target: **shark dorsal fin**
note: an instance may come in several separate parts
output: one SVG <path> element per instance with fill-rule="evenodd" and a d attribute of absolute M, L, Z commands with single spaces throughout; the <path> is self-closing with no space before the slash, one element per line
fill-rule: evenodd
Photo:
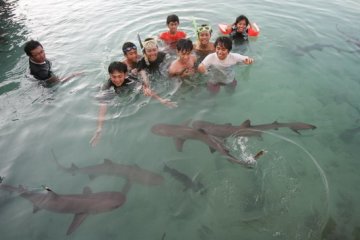
<path fill-rule="evenodd" d="M 87 186 L 85 188 L 84 186 L 83 193 L 84 194 L 91 194 L 92 192 L 91 188 Z"/>
<path fill-rule="evenodd" d="M 251 127 L 251 123 L 249 119 L 246 120 L 239 126 L 243 128 L 247 128 Z"/>
<path fill-rule="evenodd" d="M 80 168 L 78 166 L 73 163 L 71 165 L 71 170 L 77 170 Z"/>
<path fill-rule="evenodd" d="M 112 164 L 113 162 L 109 159 L 104 159 L 104 164 Z"/>
<path fill-rule="evenodd" d="M 276 120 L 272 123 L 275 127 L 274 126 L 274 130 L 278 130 L 277 124 L 278 125 L 279 124 Z"/>
<path fill-rule="evenodd" d="M 204 134 L 208 134 L 207 133 L 204 129 L 200 128 L 196 130 L 198 130 L 198 131 Z"/>

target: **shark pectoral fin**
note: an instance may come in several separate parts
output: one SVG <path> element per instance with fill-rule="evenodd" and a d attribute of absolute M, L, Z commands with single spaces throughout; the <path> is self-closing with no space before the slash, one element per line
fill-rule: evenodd
<path fill-rule="evenodd" d="M 211 153 L 214 153 L 216 150 L 213 148 L 209 146 L 209 149 Z"/>
<path fill-rule="evenodd" d="M 40 210 L 42 209 L 37 206 L 35 204 L 33 207 L 33 213 L 36 213 Z"/>
<path fill-rule="evenodd" d="M 240 126 L 240 128 L 247 128 L 251 127 L 251 123 L 249 119 L 245 120 Z"/>
<path fill-rule="evenodd" d="M 113 162 L 109 159 L 104 159 L 104 164 L 112 164 Z"/>
<path fill-rule="evenodd" d="M 66 235 L 69 235 L 75 231 L 81 224 L 86 218 L 89 215 L 85 213 L 77 213 L 79 214 L 75 214 L 73 220 L 68 229 Z"/>
<path fill-rule="evenodd" d="M 174 139 L 177 151 L 182 152 L 183 148 L 183 145 L 185 141 L 184 139 L 176 138 Z"/>
<path fill-rule="evenodd" d="M 298 129 L 293 128 L 291 128 L 291 130 L 300 135 L 302 134 L 297 130 Z"/>
<path fill-rule="evenodd" d="M 83 188 L 83 194 L 91 194 L 92 192 L 91 188 L 87 186 Z"/>

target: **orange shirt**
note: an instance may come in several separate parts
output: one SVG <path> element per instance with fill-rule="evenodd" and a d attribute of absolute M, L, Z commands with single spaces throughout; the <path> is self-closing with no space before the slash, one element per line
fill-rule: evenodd
<path fill-rule="evenodd" d="M 181 31 L 178 31 L 174 34 L 170 34 L 170 32 L 164 32 L 160 34 L 160 39 L 161 39 L 166 42 L 175 42 L 179 40 L 180 39 L 186 38 L 186 33 Z"/>

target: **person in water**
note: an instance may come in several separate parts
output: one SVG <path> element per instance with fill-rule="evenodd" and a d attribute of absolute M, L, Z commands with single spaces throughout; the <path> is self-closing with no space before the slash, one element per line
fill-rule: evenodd
<path fill-rule="evenodd" d="M 65 82 L 76 76 L 80 75 L 82 73 L 75 73 L 67 77 L 60 79 L 54 74 L 51 68 L 52 66 L 51 62 L 46 58 L 45 50 L 40 42 L 33 40 L 31 40 L 25 43 L 24 50 L 29 58 L 29 62 L 30 74 L 36 79 L 42 81 L 45 83 L 50 84 L 58 82 Z"/>
<path fill-rule="evenodd" d="M 193 46 L 193 44 L 191 40 L 187 39 L 180 39 L 177 43 L 177 59 L 172 62 L 168 70 L 169 76 L 171 77 L 178 76 L 181 78 L 187 78 L 195 74 L 195 70 L 194 66 L 196 61 L 196 56 L 192 54 Z"/>
<path fill-rule="evenodd" d="M 172 108 L 177 106 L 175 102 L 172 102 L 168 99 L 164 99 L 157 95 L 157 93 L 152 90 L 150 85 L 149 74 L 154 75 L 161 75 L 160 68 L 164 61 L 166 57 L 166 53 L 159 51 L 158 46 L 154 38 L 146 38 L 143 43 L 143 56 L 139 62 L 138 61 L 137 71 L 142 81 L 144 95 L 152 97 L 156 99 L 168 107 Z"/>
<path fill-rule="evenodd" d="M 202 60 L 209 54 L 215 52 L 215 50 L 214 43 L 210 42 L 212 31 L 211 26 L 206 24 L 202 24 L 202 25 L 196 28 L 197 38 L 197 40 L 195 44 L 194 45 L 194 50 L 200 58 Z"/>
<path fill-rule="evenodd" d="M 127 65 L 127 69 L 129 76 L 132 75 L 137 75 L 137 66 L 139 59 L 140 61 L 140 56 L 138 55 L 137 48 L 135 44 L 131 42 L 125 42 L 122 47 L 122 50 L 125 58 L 122 62 L 126 64 Z"/>
<path fill-rule="evenodd" d="M 169 30 L 165 32 L 162 32 L 159 37 L 162 40 L 168 45 L 173 48 L 175 48 L 178 40 L 186 38 L 186 33 L 182 31 L 179 31 L 178 28 L 180 23 L 179 18 L 177 15 L 173 14 L 174 15 L 169 15 L 166 20 L 166 24 Z"/>
<path fill-rule="evenodd" d="M 128 68 L 127 65 L 121 62 L 112 62 L 108 68 L 109 78 L 105 84 L 101 88 L 102 91 L 113 89 L 116 94 L 125 94 L 125 93 L 133 90 L 136 86 L 137 82 L 128 78 L 127 71 Z M 107 110 L 107 103 L 101 103 L 100 106 L 97 123 L 97 128 L 93 136 L 90 141 L 90 143 L 94 148 L 99 141 L 101 134 L 105 117 Z"/>
<path fill-rule="evenodd" d="M 239 41 L 247 41 L 249 36 L 249 29 L 251 26 L 250 22 L 246 16 L 245 15 L 241 15 L 237 17 L 234 23 L 234 24 L 228 26 L 227 29 L 230 30 L 231 28 L 231 32 L 229 35 L 232 40 Z"/>
<path fill-rule="evenodd" d="M 232 92 L 236 89 L 237 82 L 235 79 L 235 74 L 234 70 L 232 66 L 239 63 L 248 64 L 252 64 L 254 60 L 252 58 L 235 53 L 231 53 L 232 46 L 232 42 L 230 38 L 225 36 L 221 36 L 216 39 L 214 44 L 215 48 L 215 53 L 212 53 L 205 57 L 198 67 L 198 71 L 201 73 L 207 73 L 209 68 L 211 67 L 213 75 L 207 82 L 207 87 L 210 92 L 214 94 L 218 93 L 220 89 L 220 86 L 225 86 L 228 91 Z"/>

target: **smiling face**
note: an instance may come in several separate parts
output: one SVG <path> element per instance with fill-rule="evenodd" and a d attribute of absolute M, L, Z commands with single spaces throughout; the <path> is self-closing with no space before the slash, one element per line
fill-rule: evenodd
<path fill-rule="evenodd" d="M 245 30 L 247 26 L 246 24 L 246 20 L 244 19 L 243 19 L 236 24 L 237 30 L 237 32 L 241 33 Z"/>
<path fill-rule="evenodd" d="M 171 34 L 175 34 L 177 31 L 177 27 L 178 29 L 179 23 L 177 22 L 170 22 L 168 25 L 169 31 Z"/>
<path fill-rule="evenodd" d="M 156 61 L 158 54 L 158 49 L 157 47 L 153 47 L 151 48 L 145 48 L 145 53 L 149 61 L 152 62 Z"/>
<path fill-rule="evenodd" d="M 125 56 L 126 56 L 127 59 L 132 63 L 136 63 L 138 58 L 137 50 L 135 49 L 131 49 L 133 50 L 128 51 Z"/>
<path fill-rule="evenodd" d="M 126 73 L 117 71 L 118 70 L 114 70 L 111 74 L 110 72 L 110 78 L 113 84 L 117 87 L 121 86 L 124 82 L 126 77 Z"/>
<path fill-rule="evenodd" d="M 42 46 L 39 46 L 35 48 L 36 49 L 31 50 L 31 57 L 30 57 L 34 62 L 39 63 L 43 63 L 45 61 L 46 57 L 45 52 Z"/>
<path fill-rule="evenodd" d="M 228 57 L 229 51 L 229 50 L 222 45 L 220 44 L 216 46 L 215 50 L 217 55 L 220 60 L 222 60 L 226 59 L 227 55 Z"/>
<path fill-rule="evenodd" d="M 201 45 L 207 45 L 209 43 L 211 36 L 210 32 L 208 31 L 202 31 L 204 32 L 200 32 L 199 35 L 199 41 Z"/>

